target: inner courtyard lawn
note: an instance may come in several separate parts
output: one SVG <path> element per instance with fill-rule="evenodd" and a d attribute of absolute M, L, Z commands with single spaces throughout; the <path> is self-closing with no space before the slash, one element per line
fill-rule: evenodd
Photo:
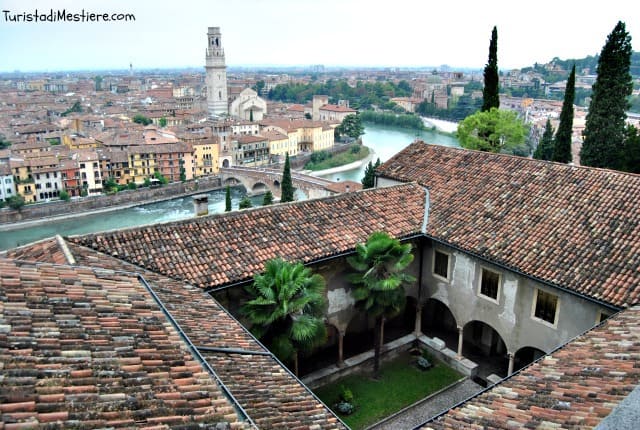
<path fill-rule="evenodd" d="M 362 429 L 439 390 L 459 380 L 463 376 L 444 364 L 436 360 L 431 361 L 435 365 L 428 370 L 421 370 L 415 364 L 416 358 L 407 353 L 395 359 L 381 365 L 381 380 L 372 380 L 370 371 L 347 376 L 333 383 L 315 389 L 314 393 L 338 415 L 349 426 L 354 430 Z M 356 411 L 349 415 L 343 415 L 337 412 L 334 406 L 339 400 L 342 387 L 351 390 Z"/>

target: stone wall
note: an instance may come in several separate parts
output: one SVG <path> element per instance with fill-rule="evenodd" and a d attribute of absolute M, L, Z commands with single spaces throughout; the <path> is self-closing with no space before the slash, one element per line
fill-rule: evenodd
<path fill-rule="evenodd" d="M 88 197 L 70 201 L 55 201 L 47 203 L 39 203 L 26 205 L 17 211 L 6 208 L 0 211 L 0 224 L 10 223 L 71 214 L 118 206 L 136 205 L 155 201 L 164 200 L 217 188 L 221 186 L 219 177 L 206 177 L 193 181 L 172 183 L 156 188 L 142 188 L 135 190 L 125 190 L 112 195 L 104 195 Z"/>

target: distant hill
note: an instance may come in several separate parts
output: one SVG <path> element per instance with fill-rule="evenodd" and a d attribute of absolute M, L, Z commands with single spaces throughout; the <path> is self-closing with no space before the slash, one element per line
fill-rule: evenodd
<path fill-rule="evenodd" d="M 599 55 L 595 55 L 579 59 L 569 59 L 563 60 L 557 57 L 552 59 L 548 64 L 554 64 L 559 68 L 566 72 L 563 73 L 549 69 L 546 64 L 536 64 L 531 67 L 522 68 L 522 72 L 531 71 L 535 71 L 542 74 L 545 80 L 552 83 L 566 79 L 574 62 L 576 66 L 576 73 L 581 75 L 583 70 L 588 69 L 590 74 L 596 74 L 597 65 L 599 59 Z M 640 78 L 640 52 L 633 52 L 631 58 L 631 65 L 630 70 L 631 74 L 634 79 Z"/>

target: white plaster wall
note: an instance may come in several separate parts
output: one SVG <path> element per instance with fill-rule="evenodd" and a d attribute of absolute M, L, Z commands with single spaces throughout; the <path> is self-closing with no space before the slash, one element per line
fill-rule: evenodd
<path fill-rule="evenodd" d="M 519 274 L 491 264 L 465 253 L 443 245 L 430 243 L 425 246 L 423 268 L 423 302 L 430 298 L 436 299 L 442 302 L 449 308 L 460 327 L 474 320 L 482 321 L 495 329 L 501 336 L 507 347 L 508 351 L 514 353 L 522 347 L 530 346 L 548 352 L 594 326 L 601 311 L 607 311 L 606 307 L 554 287 L 550 287 Z M 542 289 L 557 295 L 559 299 L 558 318 L 556 327 L 532 317 L 533 303 L 536 297 L 536 289 Z M 501 284 L 497 302 L 483 297 L 478 292 L 482 267 L 501 273 Z M 450 255 L 450 279 L 445 280 L 433 274 L 433 262 L 434 248 Z"/>

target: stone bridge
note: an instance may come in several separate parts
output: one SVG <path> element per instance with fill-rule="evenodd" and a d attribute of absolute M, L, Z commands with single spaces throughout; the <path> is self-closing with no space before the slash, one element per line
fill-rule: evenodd
<path fill-rule="evenodd" d="M 219 174 L 223 185 L 235 185 L 242 184 L 246 189 L 248 194 L 252 195 L 266 193 L 269 189 L 276 198 L 281 198 L 281 191 L 282 171 L 273 169 L 263 168 L 255 168 L 232 166 L 233 167 L 220 168 Z M 292 171 L 291 174 L 294 188 L 301 191 L 309 198 L 316 198 L 323 197 L 339 193 L 335 183 L 332 181 L 312 176 L 296 173 Z"/>

